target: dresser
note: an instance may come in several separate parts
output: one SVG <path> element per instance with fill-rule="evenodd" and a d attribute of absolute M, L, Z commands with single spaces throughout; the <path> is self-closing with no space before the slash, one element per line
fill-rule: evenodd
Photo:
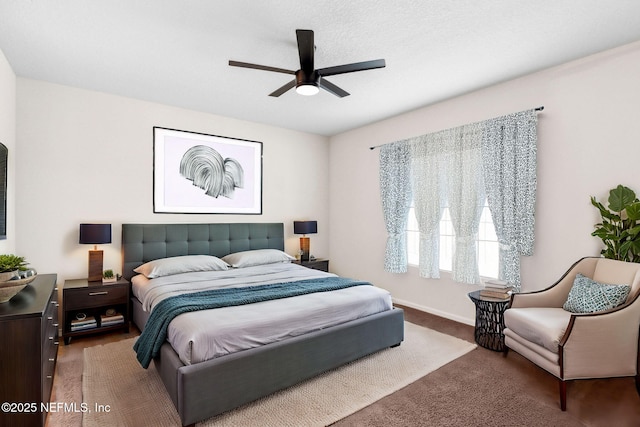
<path fill-rule="evenodd" d="M 2 425 L 19 426 L 44 426 L 47 412 L 42 410 L 41 402 L 48 403 L 50 398 L 56 364 L 58 344 L 58 294 L 56 284 L 57 276 L 53 274 L 41 274 L 9 301 L 0 305 L 0 401 L 3 405 L 0 415 Z"/>

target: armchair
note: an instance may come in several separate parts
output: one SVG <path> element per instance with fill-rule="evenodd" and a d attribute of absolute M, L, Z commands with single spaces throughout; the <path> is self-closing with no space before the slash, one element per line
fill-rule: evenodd
<path fill-rule="evenodd" d="M 552 286 L 544 290 L 528 293 L 512 294 L 509 306 L 504 314 L 505 330 L 505 345 L 504 356 L 506 357 L 510 348 L 559 379 L 560 405 L 562 410 L 566 411 L 566 389 L 568 380 L 635 376 L 636 391 L 640 394 L 640 264 L 593 257 L 587 257 L 578 261 Z M 573 313 L 562 309 L 578 273 L 601 283 L 630 285 L 631 289 L 624 303 L 614 308 L 592 313 Z"/>

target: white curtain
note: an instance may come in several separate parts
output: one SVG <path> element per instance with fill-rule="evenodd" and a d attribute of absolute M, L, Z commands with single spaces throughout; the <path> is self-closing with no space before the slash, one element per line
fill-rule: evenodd
<path fill-rule="evenodd" d="M 444 203 L 444 190 L 446 186 L 446 177 L 444 173 L 445 163 L 443 158 L 440 154 L 443 142 L 441 135 L 425 135 L 411 140 L 411 181 L 413 192 L 414 209 L 419 229 L 419 273 L 421 277 L 430 278 L 439 278 L 439 250 L 440 236 L 439 223 L 442 215 Z"/>
<path fill-rule="evenodd" d="M 380 156 L 380 169 L 379 176 L 383 216 L 388 236 L 385 253 L 384 264 L 384 270 L 393 273 L 405 273 L 407 269 L 407 254 L 406 233 L 407 219 L 411 201 L 410 166 L 410 151 L 409 144 L 402 142 L 387 144 L 381 147 Z"/>
<path fill-rule="evenodd" d="M 420 233 L 419 262 L 419 272 L 421 277 L 430 278 L 440 278 L 439 255 L 440 231 L 439 226 L 444 206 L 448 205 L 456 235 L 452 274 L 455 281 L 472 284 L 480 281 L 477 259 L 476 237 L 484 200 L 481 148 L 482 138 L 482 127 L 478 124 L 471 124 L 411 139 L 411 178 L 415 211 Z"/>
<path fill-rule="evenodd" d="M 447 196 L 450 214 L 456 237 L 452 271 L 452 278 L 457 282 L 472 284 L 480 283 L 477 255 L 477 234 L 485 198 L 482 165 L 481 145 L 482 139 L 482 127 L 479 123 L 463 126 L 450 130 L 448 140 L 451 148 L 446 151 L 448 184 L 447 189 Z"/>

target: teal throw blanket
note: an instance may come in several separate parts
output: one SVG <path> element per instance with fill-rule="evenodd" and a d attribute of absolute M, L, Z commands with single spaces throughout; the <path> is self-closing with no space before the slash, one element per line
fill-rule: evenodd
<path fill-rule="evenodd" d="M 145 369 L 149 366 L 151 360 L 158 355 L 160 349 L 166 338 L 169 323 L 177 316 L 184 313 L 193 311 L 241 305 L 314 293 L 332 291 L 362 285 L 371 285 L 371 283 L 339 277 L 327 277 L 325 278 L 313 279 L 293 282 L 237 288 L 229 288 L 205 291 L 170 297 L 157 304 L 152 311 L 143 331 L 134 346 L 138 360 Z"/>

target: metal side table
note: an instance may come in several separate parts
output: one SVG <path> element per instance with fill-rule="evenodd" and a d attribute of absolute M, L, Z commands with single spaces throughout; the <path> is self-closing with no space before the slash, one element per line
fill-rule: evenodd
<path fill-rule="evenodd" d="M 503 331 L 505 327 L 504 322 L 504 313 L 509 304 L 509 299 L 502 300 L 480 296 L 480 291 L 475 291 L 468 294 L 469 298 L 472 300 L 476 307 L 476 311 L 475 332 L 474 331 L 475 340 L 480 346 L 495 351 L 503 351 L 505 347 Z"/>

